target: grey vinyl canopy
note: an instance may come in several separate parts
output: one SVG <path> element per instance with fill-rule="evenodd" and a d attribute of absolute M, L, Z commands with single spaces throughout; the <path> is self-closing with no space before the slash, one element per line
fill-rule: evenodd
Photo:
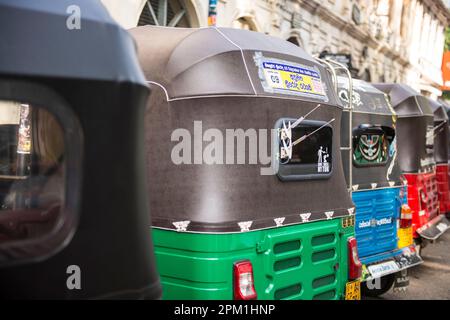
<path fill-rule="evenodd" d="M 146 133 L 148 178 L 152 223 L 154 227 L 185 232 L 222 233 L 260 230 L 280 226 L 336 218 L 353 214 L 353 205 L 346 186 L 340 155 L 340 122 L 342 108 L 332 87 L 331 79 L 325 68 L 300 48 L 283 40 L 252 31 L 218 28 L 186 29 L 145 26 L 132 29 L 131 33 L 137 41 L 139 60 L 152 89 L 146 116 Z M 277 161 L 271 147 L 270 136 L 263 142 L 259 139 L 275 128 L 280 119 L 295 120 L 311 111 L 307 123 L 327 124 L 332 136 L 332 146 L 330 152 L 332 167 L 330 174 L 318 178 L 307 176 L 305 180 L 283 181 L 275 174 L 261 175 L 261 168 L 271 166 L 258 161 L 250 162 L 248 153 L 243 163 L 238 163 L 235 158 L 239 151 L 235 140 L 227 140 L 226 130 L 236 130 L 248 134 L 245 139 L 245 153 L 261 145 L 272 154 L 272 164 Z M 283 91 L 267 91 L 260 59 L 287 65 L 293 65 L 308 69 L 321 81 L 325 93 L 323 97 L 312 95 L 298 95 Z M 231 162 L 225 159 L 212 163 L 205 163 L 201 155 L 207 150 L 208 141 L 199 142 L 197 134 L 200 130 L 200 135 L 210 133 L 222 134 L 224 145 L 219 152 L 224 158 L 233 157 Z M 187 141 L 190 145 L 186 161 L 174 162 L 172 157 L 175 146 Z M 254 131 L 257 141 L 250 137 Z"/>
<path fill-rule="evenodd" d="M 379 150 L 379 152 L 387 152 L 388 156 L 386 162 L 380 163 L 373 165 L 358 165 L 353 158 L 350 161 L 348 152 L 344 151 L 343 156 L 344 170 L 348 178 L 348 162 L 352 161 L 353 191 L 391 187 L 397 187 L 402 185 L 400 168 L 398 163 L 396 135 L 396 117 L 395 112 L 390 105 L 386 94 L 363 80 L 353 79 L 353 105 L 352 128 L 353 150 L 358 147 L 357 143 L 360 133 L 364 133 L 364 130 L 380 130 L 384 133 L 384 137 L 389 143 L 389 150 Z M 349 120 L 348 103 L 349 99 L 348 88 L 348 81 L 346 78 L 338 77 L 338 95 L 344 106 L 344 113 L 342 122 L 341 139 L 343 146 L 349 146 Z"/>
<path fill-rule="evenodd" d="M 444 104 L 440 101 L 436 101 L 429 98 L 431 108 L 434 114 L 434 154 L 435 160 L 437 164 L 443 163 L 448 164 L 448 159 L 449 127 L 449 119 Z"/>
<path fill-rule="evenodd" d="M 254 32 L 228 28 L 170 28 L 150 26 L 144 26 L 129 30 L 137 42 L 142 68 L 145 74 L 152 75 L 148 80 L 155 81 L 165 89 L 169 100 L 190 97 L 221 95 L 270 95 L 287 96 L 284 94 L 268 93 L 260 83 L 261 69 L 255 68 L 259 56 L 254 52 L 270 52 L 271 58 L 295 57 L 295 61 L 307 66 L 311 66 L 323 75 L 327 98 L 323 101 L 333 105 L 337 104 L 336 97 L 327 88 L 332 88 L 331 84 L 325 74 L 324 68 L 301 48 L 281 39 Z M 299 96 L 291 95 L 291 99 L 311 100 L 315 101 L 318 99 L 305 96 Z M 152 37 L 152 41 L 147 40 L 150 33 Z"/>
<path fill-rule="evenodd" d="M 428 99 L 410 87 L 404 84 L 374 84 L 375 87 L 389 95 L 393 107 L 398 117 L 397 132 L 397 137 L 400 167 L 403 172 L 418 172 L 429 171 L 435 163 L 433 147 L 434 121 L 434 114 Z"/>
<path fill-rule="evenodd" d="M 439 99 L 439 101 L 443 106 L 446 112 L 448 117 L 450 118 L 450 105 L 447 101 L 443 99 Z M 450 137 L 448 139 L 448 153 L 449 153 L 448 157 L 450 160 Z M 449 132 L 450 130 L 450 122 L 449 124 Z M 449 134 L 450 135 L 450 131 Z"/>

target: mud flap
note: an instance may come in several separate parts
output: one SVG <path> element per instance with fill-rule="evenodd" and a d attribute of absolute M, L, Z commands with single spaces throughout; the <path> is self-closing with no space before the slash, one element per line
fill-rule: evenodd
<path fill-rule="evenodd" d="M 444 215 L 440 215 L 435 218 L 422 227 L 418 229 L 417 228 L 417 233 L 422 237 L 425 239 L 430 240 L 435 240 L 438 238 L 450 228 L 450 222 Z"/>
<path fill-rule="evenodd" d="M 396 292 L 402 292 L 406 291 L 406 290 L 409 285 L 409 277 L 407 271 L 407 269 L 405 269 L 400 272 L 396 273 L 396 275 L 393 287 L 393 291 Z"/>
<path fill-rule="evenodd" d="M 400 270 L 401 271 L 405 270 L 409 268 L 417 265 L 423 263 L 423 260 L 415 249 L 414 245 L 400 249 L 398 254 L 391 258 L 381 262 L 377 262 L 366 265 L 363 266 L 363 272 L 362 281 L 367 281 L 382 277 L 391 274 L 396 273 L 401 274 Z"/>

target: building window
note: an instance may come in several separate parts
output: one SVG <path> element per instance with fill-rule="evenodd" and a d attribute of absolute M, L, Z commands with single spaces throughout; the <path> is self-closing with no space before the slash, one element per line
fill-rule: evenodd
<path fill-rule="evenodd" d="M 189 18 L 188 13 L 186 7 L 185 1 L 179 0 L 147 0 L 139 19 L 138 26 L 149 25 L 163 26 L 178 27 L 192 27 L 192 24 Z"/>
<path fill-rule="evenodd" d="M 233 22 L 233 28 L 235 28 L 253 31 L 258 31 L 258 29 L 255 22 L 254 22 L 252 18 L 246 17 L 240 17 Z"/>

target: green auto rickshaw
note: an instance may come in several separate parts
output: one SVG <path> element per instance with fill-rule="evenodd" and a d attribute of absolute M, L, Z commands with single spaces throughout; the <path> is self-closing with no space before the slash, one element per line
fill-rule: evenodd
<path fill-rule="evenodd" d="M 129 30 L 136 40 L 140 63 L 152 91 L 145 116 L 146 146 L 150 205 L 152 217 L 152 231 L 158 268 L 162 282 L 164 299 L 359 299 L 359 279 L 361 272 L 354 235 L 354 207 L 345 180 L 340 151 L 340 122 L 343 111 L 326 68 L 300 48 L 288 42 L 259 33 L 242 30 L 219 28 L 186 29 L 145 26 Z"/>

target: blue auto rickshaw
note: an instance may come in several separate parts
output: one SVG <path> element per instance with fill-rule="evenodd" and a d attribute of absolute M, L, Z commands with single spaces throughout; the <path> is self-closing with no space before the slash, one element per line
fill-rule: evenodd
<path fill-rule="evenodd" d="M 344 106 L 344 112 L 341 131 L 342 155 L 347 181 L 351 181 L 352 197 L 356 207 L 355 235 L 357 240 L 360 259 L 363 265 L 362 282 L 362 293 L 369 296 L 377 296 L 387 292 L 395 283 L 395 287 L 405 287 L 408 283 L 406 269 L 423 262 L 413 244 L 412 227 L 412 213 L 407 204 L 407 189 L 398 162 L 396 142 L 396 115 L 386 95 L 368 83 L 360 80 L 353 79 L 352 86 L 349 91 L 348 79 L 337 77 L 337 93 Z M 352 98 L 352 112 L 349 112 L 349 104 Z"/>

